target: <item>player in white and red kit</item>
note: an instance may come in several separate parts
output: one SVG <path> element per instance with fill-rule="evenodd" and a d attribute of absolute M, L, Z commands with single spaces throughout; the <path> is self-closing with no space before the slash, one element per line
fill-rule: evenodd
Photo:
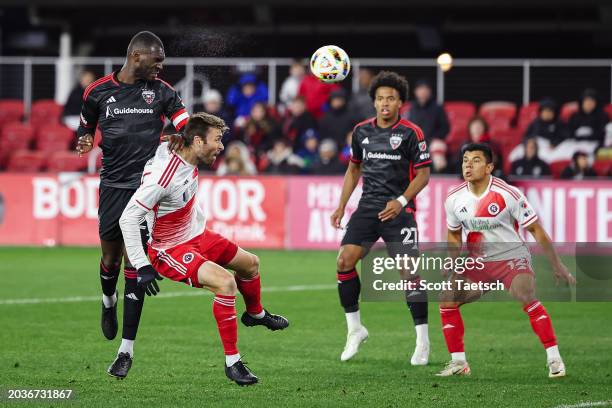
<path fill-rule="evenodd" d="M 462 237 L 465 232 L 467 246 L 471 257 L 482 257 L 482 266 L 467 269 L 463 274 L 453 273 L 450 277 L 453 289 L 441 292 L 440 312 L 444 337 L 452 359 L 437 376 L 466 375 L 471 372 L 465 356 L 463 339 L 464 325 L 459 309 L 461 305 L 479 299 L 483 294 L 483 290 L 463 290 L 455 284 L 463 280 L 479 284 L 500 281 L 513 298 L 521 302 L 533 329 L 546 349 L 549 377 L 561 377 L 565 375 L 565 366 L 559 352 L 551 319 L 543 305 L 537 299 L 535 293 L 535 275 L 532 269 L 530 253 L 518 232 L 520 227 L 530 232 L 541 247 L 552 265 L 555 277 L 575 285 L 575 280 L 561 261 L 545 231 L 541 226 L 534 210 L 520 190 L 491 175 L 493 168 L 491 148 L 482 144 L 471 144 L 464 147 L 462 169 L 465 182 L 450 191 L 445 203 L 447 221 L 449 250 L 453 256 L 458 256 L 462 245 Z"/>
<path fill-rule="evenodd" d="M 223 148 L 221 139 L 226 127 L 222 119 L 203 113 L 191 115 L 186 126 L 184 136 L 184 146 L 176 152 L 170 152 L 165 142 L 158 148 L 154 157 L 145 166 L 141 185 L 130 200 L 121 217 L 120 223 L 128 256 L 138 273 L 138 285 L 144 288 L 148 295 L 155 295 L 159 290 L 156 280 L 158 273 L 170 279 L 188 284 L 197 288 L 206 288 L 214 293 L 213 310 L 226 357 L 225 371 L 227 376 L 240 385 L 249 385 L 257 382 L 257 378 L 241 361 L 237 346 L 237 328 L 235 298 L 237 290 L 243 295 L 247 310 L 242 316 L 241 321 L 248 326 L 262 325 L 271 330 L 285 329 L 289 323 L 284 317 L 268 313 L 262 306 L 260 300 L 259 258 L 214 232 L 206 229 L 206 218 L 198 203 L 198 172 L 197 165 L 201 163 L 212 164 Z M 153 214 L 152 229 L 148 249 L 149 260 L 140 242 L 139 225 L 148 214 Z M 130 355 L 122 356 L 120 352 L 115 364 L 129 370 L 132 360 Z M 236 272 L 235 276 L 224 267 Z"/>

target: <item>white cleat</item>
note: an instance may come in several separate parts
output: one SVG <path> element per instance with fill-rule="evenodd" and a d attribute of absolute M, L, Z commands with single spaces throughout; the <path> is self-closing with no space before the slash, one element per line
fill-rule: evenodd
<path fill-rule="evenodd" d="M 420 366 L 427 365 L 429 358 L 430 348 L 428 343 L 422 344 L 417 343 L 413 354 L 410 361 L 412 366 Z"/>
<path fill-rule="evenodd" d="M 549 378 L 553 378 L 564 377 L 566 374 L 566 369 L 564 364 L 562 360 L 557 358 L 556 358 L 549 360 L 547 363 L 549 370 Z"/>
<path fill-rule="evenodd" d="M 459 375 L 470 375 L 471 371 L 469 365 L 466 361 L 455 360 L 451 360 L 445 367 L 443 370 L 436 374 L 436 376 L 444 377 L 448 376 Z"/>
<path fill-rule="evenodd" d="M 360 328 L 354 331 L 348 333 L 347 337 L 347 341 L 344 349 L 340 357 L 341 361 L 346 361 L 352 358 L 357 354 L 360 344 L 368 339 L 369 334 L 367 330 L 363 325 Z"/>

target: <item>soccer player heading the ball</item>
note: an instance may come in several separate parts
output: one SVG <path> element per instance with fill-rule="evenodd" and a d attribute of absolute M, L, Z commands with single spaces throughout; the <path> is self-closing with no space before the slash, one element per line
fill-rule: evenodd
<path fill-rule="evenodd" d="M 156 294 L 159 289 L 156 280 L 157 273 L 175 281 L 182 282 L 196 288 L 204 288 L 214 292 L 213 311 L 225 353 L 225 372 L 228 378 L 241 385 L 255 384 L 258 379 L 242 362 L 237 347 L 237 328 L 235 300 L 237 290 L 241 293 L 247 306 L 240 320 L 247 326 L 262 325 L 271 330 L 282 330 L 290 324 L 284 317 L 271 314 L 262 307 L 260 300 L 260 287 L 259 260 L 257 256 L 246 251 L 222 236 L 206 228 L 206 218 L 198 203 L 198 164 L 211 165 L 223 149 L 222 136 L 226 129 L 224 121 L 215 116 L 199 112 L 190 117 L 183 136 L 184 146 L 176 152 L 170 152 L 165 143 L 158 148 L 153 159 L 148 162 L 144 170 L 141 185 L 131 198 L 120 219 L 120 223 L 128 256 L 138 273 L 138 285 L 149 294 Z M 140 242 L 139 225 L 151 211 L 155 217 L 148 247 L 149 260 Z M 226 269 L 235 271 L 235 275 Z"/>
<path fill-rule="evenodd" d="M 440 312 L 445 340 L 452 359 L 437 376 L 467 375 L 471 373 L 464 351 L 464 325 L 459 309 L 461 305 L 479 299 L 483 294 L 481 290 L 459 286 L 456 281 L 466 281 L 478 284 L 500 281 L 513 298 L 521 303 L 534 331 L 546 350 L 550 378 L 565 376 L 565 367 L 559 351 L 551 320 L 545 308 L 536 297 L 535 275 L 532 268 L 530 253 L 518 232 L 519 226 L 529 231 L 540 246 L 552 265 L 555 279 L 575 284 L 575 279 L 568 271 L 556 252 L 547 233 L 542 227 L 534 210 L 520 190 L 493 176 L 493 158 L 491 148 L 483 144 L 469 144 L 463 148 L 462 174 L 465 182 L 449 191 L 445 204 L 447 222 L 449 251 L 453 257 L 459 256 L 462 245 L 462 234 L 466 235 L 467 246 L 471 257 L 483 257 L 484 267 L 467 269 L 463 274 L 452 273 L 449 277 L 452 289 L 441 292 Z"/>
<path fill-rule="evenodd" d="M 403 255 L 418 256 L 418 233 L 415 218 L 415 197 L 429 182 L 431 161 L 424 135 L 420 128 L 411 122 L 400 118 L 399 111 L 407 96 L 408 82 L 396 72 L 381 71 L 372 81 L 369 92 L 374 104 L 377 116 L 356 125 L 353 132 L 350 161 L 345 176 L 339 205 L 330 218 L 333 227 L 340 228 L 346 205 L 363 174 L 363 193 L 356 211 L 351 217 L 337 257 L 337 277 L 340 302 L 345 312 L 348 331 L 346 346 L 341 355 L 341 361 L 349 360 L 356 354 L 361 343 L 367 339 L 368 332 L 361 322 L 359 309 L 360 281 L 356 268 L 357 262 L 364 257 L 371 245 L 381 237 L 385 242 L 390 256 Z M 428 363 L 429 347 L 426 291 L 406 291 L 406 300 L 413 319 L 416 331 L 416 347 L 411 360 L 412 365 L 424 365 Z M 402 270 L 402 279 L 418 282 L 419 278 L 415 271 Z"/>

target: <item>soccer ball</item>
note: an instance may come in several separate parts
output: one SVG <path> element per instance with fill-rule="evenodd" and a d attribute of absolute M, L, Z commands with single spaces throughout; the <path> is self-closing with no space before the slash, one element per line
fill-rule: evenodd
<path fill-rule="evenodd" d="M 345 51 L 339 47 L 334 45 L 326 45 L 315 51 L 311 58 L 310 65 L 311 72 L 319 79 L 324 82 L 329 83 L 338 82 L 343 80 L 348 76 L 350 69 L 350 61 L 349 57 Z"/>

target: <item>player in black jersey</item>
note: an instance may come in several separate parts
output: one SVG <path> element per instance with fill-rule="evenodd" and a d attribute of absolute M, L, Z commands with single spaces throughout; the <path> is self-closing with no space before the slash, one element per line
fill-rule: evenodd
<path fill-rule="evenodd" d="M 104 336 L 110 340 L 115 338 L 118 330 L 116 303 L 118 294 L 116 287 L 122 258 L 124 262 L 125 286 L 122 341 L 117 358 L 108 370 L 109 374 L 121 378 L 125 377 L 131 365 L 134 343 L 143 306 L 145 291 L 137 285 L 137 273 L 126 256 L 119 221 L 121 215 L 129 200 L 140 184 L 143 169 L 147 161 L 153 157 L 159 144 L 166 117 L 172 121 L 176 129 L 180 131 L 187 121 L 189 116 L 177 92 L 168 84 L 157 77 L 162 68 L 165 55 L 163 43 L 154 33 L 144 31 L 136 34 L 130 41 L 124 66 L 118 71 L 110 74 L 91 84 L 84 92 L 78 137 L 77 152 L 86 153 L 92 149 L 94 129 L 98 126 L 101 132 L 102 165 L 99 204 L 99 232 L 102 254 L 100 265 L 100 275 L 103 294 L 101 326 Z M 147 229 L 143 226 L 143 245 L 146 241 Z"/>
<path fill-rule="evenodd" d="M 431 161 L 424 136 L 420 128 L 411 122 L 400 118 L 399 110 L 407 95 L 408 84 L 404 78 L 393 72 L 383 71 L 374 78 L 369 91 L 376 111 L 376 116 L 358 124 L 353 131 L 350 162 L 345 176 L 339 205 L 331 217 L 333 227 L 340 228 L 346 205 L 360 178 L 363 174 L 363 193 L 357 209 L 350 219 L 337 259 L 337 273 L 340 302 L 345 311 L 348 329 L 346 346 L 341 355 L 342 362 L 348 360 L 356 354 L 361 343 L 367 339 L 369 333 L 361 323 L 359 308 L 360 282 L 356 267 L 357 262 L 365 255 L 371 245 L 382 236 L 390 256 L 403 255 L 416 256 L 418 239 L 414 200 L 416 196 L 427 184 L 429 180 Z M 428 364 L 429 348 L 427 317 L 427 293 L 418 291 L 407 291 L 406 300 L 412 315 L 416 331 L 416 348 L 410 362 L 414 365 Z M 419 276 L 402 270 L 403 279 L 417 280 Z"/>

